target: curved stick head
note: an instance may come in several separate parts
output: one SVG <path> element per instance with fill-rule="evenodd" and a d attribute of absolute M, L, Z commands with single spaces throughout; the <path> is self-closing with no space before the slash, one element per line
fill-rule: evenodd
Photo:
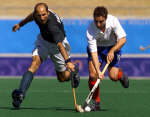
<path fill-rule="evenodd" d="M 76 105 L 76 111 L 81 113 L 85 111 L 84 110 L 81 105 Z"/>

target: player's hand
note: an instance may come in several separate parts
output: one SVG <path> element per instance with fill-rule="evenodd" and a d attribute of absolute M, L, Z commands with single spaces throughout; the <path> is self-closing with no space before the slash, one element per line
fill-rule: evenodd
<path fill-rule="evenodd" d="M 113 61 L 114 57 L 114 51 L 109 51 L 109 52 L 107 56 L 107 62 L 110 63 Z"/>
<path fill-rule="evenodd" d="M 12 29 L 13 32 L 15 32 L 20 29 L 20 25 L 19 24 L 15 24 Z"/>
<path fill-rule="evenodd" d="M 140 50 L 143 51 L 146 49 L 142 46 L 140 46 Z"/>
<path fill-rule="evenodd" d="M 99 72 L 98 74 L 98 78 L 100 78 L 100 80 L 103 80 L 104 76 L 105 75 L 101 73 L 103 72 Z"/>
<path fill-rule="evenodd" d="M 75 65 L 71 62 L 68 62 L 66 65 L 66 66 L 68 69 L 69 70 L 71 71 L 69 72 L 74 71 L 75 71 L 74 67 L 75 69 Z"/>

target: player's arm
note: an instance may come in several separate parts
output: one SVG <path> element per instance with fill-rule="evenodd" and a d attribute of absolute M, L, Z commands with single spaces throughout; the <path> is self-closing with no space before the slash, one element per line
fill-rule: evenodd
<path fill-rule="evenodd" d="M 71 61 L 71 59 L 70 59 L 66 50 L 62 42 L 63 42 L 63 41 L 65 37 L 63 33 L 58 26 L 56 21 L 54 20 L 52 20 L 51 23 L 47 24 L 49 25 L 48 31 L 50 31 L 53 36 L 53 38 L 58 47 L 58 48 L 64 59 L 66 64 L 66 66 L 69 70 L 74 71 L 74 65 Z"/>
<path fill-rule="evenodd" d="M 126 37 L 122 37 L 124 38 L 119 39 L 116 44 L 116 45 L 112 47 L 110 51 L 114 51 L 115 52 L 121 49 L 122 47 L 126 42 Z"/>
<path fill-rule="evenodd" d="M 113 24 L 113 28 L 117 38 L 117 42 L 115 46 L 111 48 L 111 49 L 108 54 L 107 59 L 107 61 L 113 62 L 112 61 L 114 57 L 114 52 L 115 52 L 122 48 L 122 47 L 126 42 L 126 34 L 119 21 L 118 18 L 114 17 L 113 22 L 114 26 Z"/>
<path fill-rule="evenodd" d="M 102 80 L 104 76 L 104 74 L 103 76 L 100 70 L 100 64 L 98 59 L 98 55 L 97 52 L 91 52 L 92 59 L 92 63 L 93 63 L 95 69 L 98 76 L 98 78 L 100 78 Z"/>
<path fill-rule="evenodd" d="M 22 20 L 17 24 L 16 24 L 12 27 L 12 31 L 15 32 L 17 32 L 15 31 L 20 29 L 20 27 L 21 27 L 28 23 L 28 22 L 33 21 L 33 13 L 30 13 L 29 15 Z"/>
<path fill-rule="evenodd" d="M 114 23 L 112 24 L 114 24 L 113 28 L 117 38 L 117 42 L 115 46 L 113 48 L 112 47 L 110 51 L 115 52 L 119 50 L 121 47 L 122 49 L 122 47 L 126 42 L 126 34 L 118 19 L 119 18 L 114 17 L 113 21 Z"/>
<path fill-rule="evenodd" d="M 66 50 L 62 43 L 63 42 L 58 42 L 57 45 L 59 49 L 60 52 L 65 60 L 65 62 L 67 66 L 67 68 L 68 68 L 72 71 L 74 71 L 74 65 L 71 61 L 71 60 L 68 55 Z"/>
<path fill-rule="evenodd" d="M 93 37 L 89 30 L 87 30 L 87 35 L 88 47 L 92 58 L 92 62 L 96 71 L 97 74 L 100 79 L 103 79 L 104 76 L 102 74 L 100 70 L 100 65 L 97 52 L 97 46 L 96 41 Z"/>
<path fill-rule="evenodd" d="M 107 61 L 112 62 L 112 61 L 114 58 L 114 53 L 122 48 L 122 47 L 126 42 L 126 37 L 122 37 L 124 38 L 119 39 L 116 44 L 116 45 L 113 46 L 110 50 L 107 56 Z"/>

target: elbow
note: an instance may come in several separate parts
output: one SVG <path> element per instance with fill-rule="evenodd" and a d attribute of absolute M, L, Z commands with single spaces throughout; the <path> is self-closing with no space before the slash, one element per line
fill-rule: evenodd
<path fill-rule="evenodd" d="M 123 45 L 127 42 L 126 36 L 125 38 L 124 36 L 121 40 Z"/>
<path fill-rule="evenodd" d="M 124 46 L 126 44 L 127 40 L 128 39 L 124 38 Z"/>
<path fill-rule="evenodd" d="M 62 42 L 58 42 L 57 45 L 59 47 L 61 47 L 63 45 Z"/>
<path fill-rule="evenodd" d="M 124 43 L 128 42 L 127 41 L 126 36 L 124 39 Z"/>

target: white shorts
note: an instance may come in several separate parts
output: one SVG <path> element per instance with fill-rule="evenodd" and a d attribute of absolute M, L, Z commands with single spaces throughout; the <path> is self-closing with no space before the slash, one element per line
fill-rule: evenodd
<path fill-rule="evenodd" d="M 41 34 L 40 33 L 37 37 L 37 39 L 35 43 L 35 48 L 32 54 L 32 56 L 34 56 L 39 55 L 42 60 L 43 61 L 47 60 L 47 59 L 49 56 L 54 64 L 55 68 L 56 71 L 61 72 L 65 71 L 66 70 L 65 61 L 58 48 L 56 44 L 55 43 L 51 43 L 47 41 L 42 38 Z M 70 46 L 66 38 L 65 38 L 63 42 L 63 44 L 70 58 Z"/>

